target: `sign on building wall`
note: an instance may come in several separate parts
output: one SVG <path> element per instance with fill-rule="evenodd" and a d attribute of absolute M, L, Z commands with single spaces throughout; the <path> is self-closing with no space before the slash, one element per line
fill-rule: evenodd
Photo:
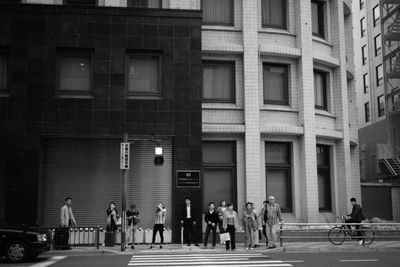
<path fill-rule="evenodd" d="M 124 170 L 129 169 L 129 162 L 130 144 L 128 143 L 121 143 L 121 149 L 120 156 L 121 154 L 120 161 L 120 169 Z"/>
<path fill-rule="evenodd" d="M 176 179 L 176 184 L 178 188 L 199 188 L 200 186 L 200 171 L 198 170 L 178 170 L 176 175 L 177 181 Z"/>

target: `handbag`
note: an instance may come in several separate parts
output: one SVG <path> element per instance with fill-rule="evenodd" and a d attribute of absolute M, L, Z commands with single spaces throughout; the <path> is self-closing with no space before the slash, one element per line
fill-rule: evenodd
<path fill-rule="evenodd" d="M 225 243 L 226 241 L 230 241 L 230 234 L 228 233 L 220 233 L 220 239 L 221 243 Z"/>

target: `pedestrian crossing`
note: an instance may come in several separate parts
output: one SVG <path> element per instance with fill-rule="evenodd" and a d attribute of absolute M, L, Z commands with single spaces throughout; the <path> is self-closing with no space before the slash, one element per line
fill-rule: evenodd
<path fill-rule="evenodd" d="M 200 254 L 195 253 L 191 254 L 171 254 L 133 255 L 128 265 L 129 266 L 137 266 L 148 267 L 155 266 L 159 267 L 163 266 L 167 267 L 171 266 L 178 267 L 192 267 L 196 266 L 207 267 L 248 267 L 285 267 L 294 266 L 289 263 L 285 263 L 284 261 L 276 260 L 272 260 L 267 256 L 260 253 L 206 253 Z"/>

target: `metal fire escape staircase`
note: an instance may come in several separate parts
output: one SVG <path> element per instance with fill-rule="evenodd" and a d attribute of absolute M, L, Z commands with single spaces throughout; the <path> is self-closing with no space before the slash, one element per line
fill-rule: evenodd
<path fill-rule="evenodd" d="M 400 154 L 400 150 L 397 146 L 395 155 L 391 154 L 386 148 L 384 149 L 385 153 L 385 155 L 383 159 L 380 160 L 392 176 L 400 176 L 400 157 L 399 159 Z"/>

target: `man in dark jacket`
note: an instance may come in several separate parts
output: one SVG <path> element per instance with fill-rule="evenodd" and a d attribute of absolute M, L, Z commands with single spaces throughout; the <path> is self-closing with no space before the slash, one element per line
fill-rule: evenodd
<path fill-rule="evenodd" d="M 214 250 L 216 243 L 216 228 L 218 224 L 219 220 L 219 218 L 218 214 L 215 210 L 215 204 L 214 202 L 210 202 L 209 205 L 209 209 L 205 214 L 205 215 L 204 219 L 207 225 L 205 234 L 204 245 L 205 249 L 207 246 L 208 239 L 210 232 L 211 230 L 212 232 L 213 237 L 212 242 L 212 247 Z"/>
<path fill-rule="evenodd" d="M 353 205 L 351 214 L 347 215 L 346 223 L 361 223 L 363 216 L 362 209 L 360 205 L 356 203 L 356 199 L 354 197 L 350 199 L 352 205 L 352 207 Z M 358 230 L 360 229 L 360 225 L 355 225 L 357 236 L 361 236 L 361 232 Z M 363 239 L 359 238 L 359 244 L 362 245 L 363 243 Z M 351 226 L 348 227 L 351 228 Z"/>
<path fill-rule="evenodd" d="M 181 217 L 181 224 L 183 225 L 184 229 L 184 235 L 188 246 L 190 246 L 192 240 L 196 247 L 198 244 L 196 241 L 195 229 L 196 223 L 196 216 L 194 208 L 192 207 L 190 198 L 186 197 L 185 200 L 185 205 L 182 210 Z"/>

